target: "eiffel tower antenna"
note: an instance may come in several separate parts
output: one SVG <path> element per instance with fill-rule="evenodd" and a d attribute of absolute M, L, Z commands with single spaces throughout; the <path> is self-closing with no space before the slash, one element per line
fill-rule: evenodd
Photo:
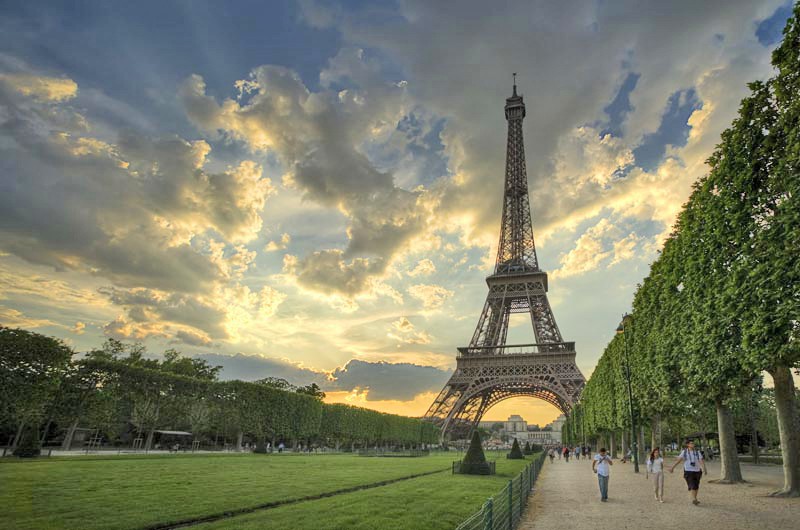
<path fill-rule="evenodd" d="M 539 268 L 533 235 L 522 127 L 526 112 L 523 97 L 517 94 L 516 77 L 514 72 L 513 94 L 505 101 L 505 116 L 508 123 L 507 148 L 501 228 L 494 273 L 486 279 L 489 292 L 469 346 L 458 349 L 456 370 L 429 409 L 425 417 L 441 427 L 443 439 L 467 437 L 490 407 L 503 400 L 519 396 L 533 396 L 549 402 L 566 414 L 578 400 L 586 380 L 575 363 L 575 343 L 563 341 L 546 295 L 548 288 L 547 274 Z M 536 343 L 507 346 L 506 341 L 511 313 L 529 313 Z"/>

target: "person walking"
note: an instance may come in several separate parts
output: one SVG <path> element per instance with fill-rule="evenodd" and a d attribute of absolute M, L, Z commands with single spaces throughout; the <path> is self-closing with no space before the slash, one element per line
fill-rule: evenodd
<path fill-rule="evenodd" d="M 683 461 L 684 471 L 684 478 L 687 484 L 691 499 L 694 505 L 699 505 L 699 500 L 697 499 L 700 481 L 703 473 L 707 473 L 706 465 L 701 453 L 695 449 L 694 441 L 687 439 L 686 447 L 682 450 L 677 459 L 670 469 L 670 473 L 674 472 L 674 468 Z"/>
<path fill-rule="evenodd" d="M 551 464 L 552 463 L 553 463 L 555 456 L 555 450 L 552 448 L 550 448 L 549 452 L 548 452 Z"/>
<path fill-rule="evenodd" d="M 594 474 L 595 472 L 598 476 L 598 481 L 601 497 L 601 502 L 607 502 L 608 498 L 608 485 L 610 473 L 610 465 L 614 465 L 611 457 L 606 452 L 606 448 L 600 448 L 599 454 L 595 455 L 592 466 Z"/>
<path fill-rule="evenodd" d="M 576 446 L 574 450 L 574 454 L 575 458 L 576 461 L 580 460 L 580 455 L 581 451 L 579 446 Z"/>
<path fill-rule="evenodd" d="M 569 463 L 570 451 L 569 447 L 564 447 L 564 453 L 563 451 L 565 462 Z"/>
<path fill-rule="evenodd" d="M 660 448 L 656 446 L 651 453 L 647 461 L 646 475 L 652 473 L 654 482 L 654 489 L 655 499 L 659 502 L 663 503 L 664 479 L 663 458 L 660 453 Z"/>

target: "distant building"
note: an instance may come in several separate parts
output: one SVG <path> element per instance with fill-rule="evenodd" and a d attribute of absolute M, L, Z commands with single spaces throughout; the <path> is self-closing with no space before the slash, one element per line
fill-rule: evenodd
<path fill-rule="evenodd" d="M 520 432 L 527 431 L 527 423 L 521 416 L 517 415 L 511 415 L 508 419 L 504 424 L 504 430 L 509 433 L 514 432 Z"/>
<path fill-rule="evenodd" d="M 503 427 L 500 433 L 508 436 L 510 441 L 517 439 L 519 443 L 524 444 L 525 442 L 534 443 L 540 445 L 560 445 L 562 441 L 561 435 L 562 427 L 566 420 L 564 415 L 560 416 L 541 430 L 531 431 L 526 421 L 520 415 L 511 415 L 505 422 L 493 421 L 485 421 L 479 422 L 478 427 L 490 431 L 495 424 L 502 423 Z"/>

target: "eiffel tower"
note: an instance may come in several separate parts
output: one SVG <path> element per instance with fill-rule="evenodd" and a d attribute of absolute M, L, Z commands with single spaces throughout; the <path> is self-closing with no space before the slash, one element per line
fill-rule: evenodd
<path fill-rule="evenodd" d="M 458 348 L 457 368 L 424 417 L 440 426 L 443 440 L 467 437 L 490 407 L 503 400 L 519 396 L 533 396 L 549 402 L 565 413 L 577 402 L 586 380 L 575 363 L 575 343 L 563 341 L 546 295 L 548 288 L 547 274 L 539 268 L 533 236 L 524 148 L 522 123 L 526 113 L 522 95 L 517 94 L 516 77 L 514 73 L 513 95 L 506 99 L 505 116 L 508 123 L 508 133 L 502 223 L 496 263 L 493 274 L 486 278 L 489 292 L 469 346 Z M 506 345 L 509 321 L 511 313 L 529 313 L 536 344 Z"/>

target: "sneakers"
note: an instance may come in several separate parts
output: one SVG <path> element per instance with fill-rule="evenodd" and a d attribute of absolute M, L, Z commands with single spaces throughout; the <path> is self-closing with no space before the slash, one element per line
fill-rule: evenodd
<path fill-rule="evenodd" d="M 693 499 L 692 503 L 695 505 L 699 505 L 700 503 L 697 499 Z"/>

